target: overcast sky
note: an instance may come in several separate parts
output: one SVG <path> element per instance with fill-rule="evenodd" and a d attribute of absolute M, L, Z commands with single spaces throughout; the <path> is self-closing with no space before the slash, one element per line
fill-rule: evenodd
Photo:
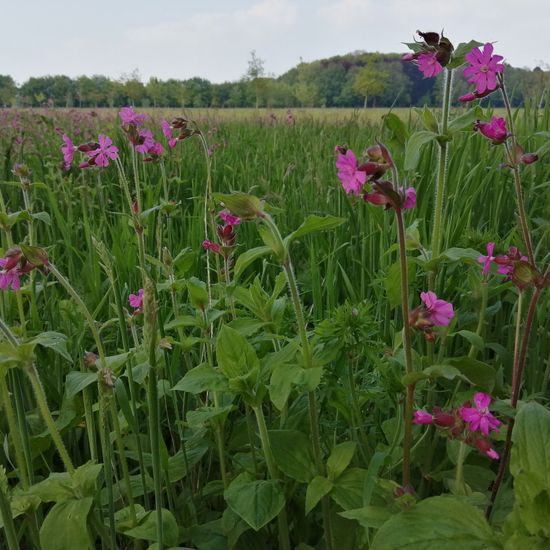
<path fill-rule="evenodd" d="M 246 71 L 251 49 L 264 60 L 267 72 L 278 76 L 298 63 L 358 50 L 388 52 L 405 52 L 401 42 L 411 41 L 414 30 L 439 31 L 443 28 L 454 44 L 474 38 L 481 41 L 496 41 L 495 50 L 514 66 L 535 67 L 543 62 L 550 64 L 550 0 L 331 0 L 132 0 L 0 0 L 0 74 L 10 74 L 19 84 L 34 75 L 65 74 L 70 76 L 100 74 L 116 78 L 137 68 L 144 82 L 150 77 L 186 79 L 195 76 L 202 76 L 214 82 L 239 79 Z"/>

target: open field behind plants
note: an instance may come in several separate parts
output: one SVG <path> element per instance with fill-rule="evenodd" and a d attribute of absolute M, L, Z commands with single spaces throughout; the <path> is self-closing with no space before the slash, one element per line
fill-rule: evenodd
<path fill-rule="evenodd" d="M 489 453 L 503 454 L 507 427 L 516 410 L 510 401 L 517 344 L 524 331 L 530 295 L 540 291 L 491 272 L 486 276 L 477 258 L 495 241 L 495 256 L 516 245 L 524 252 L 512 169 L 505 167 L 505 150 L 472 130 L 475 120 L 504 115 L 504 110 L 452 108 L 453 134 L 442 213 L 440 255 L 431 257 L 439 141 L 414 137 L 435 127 L 427 111 L 341 110 L 201 110 L 185 112 L 149 110 L 145 123 L 167 151 L 158 157 L 136 152 L 131 124 L 122 124 L 115 110 L 0 111 L 0 221 L 4 259 L 19 253 L 21 289 L 6 288 L 0 296 L 1 492 L 4 547 L 56 549 L 103 548 L 385 548 L 500 548 L 547 547 L 550 531 L 525 501 L 535 501 L 547 519 L 549 440 L 547 403 L 550 379 L 550 293 L 542 293 L 532 316 L 519 412 L 517 416 L 511 470 L 527 493 L 514 497 L 508 469 L 488 523 L 483 517 L 500 464 Z M 514 110 L 515 140 L 540 160 L 521 167 L 525 211 L 538 263 L 548 265 L 550 238 L 550 167 L 547 161 L 550 113 L 548 106 Z M 360 153 L 379 141 L 389 149 L 403 186 L 416 188 L 416 207 L 376 206 L 343 191 L 335 169 L 336 144 Z M 415 411 L 454 411 L 473 404 L 475 395 L 492 395 L 491 411 L 503 423 L 488 447 L 429 420 L 411 427 L 406 475 L 403 471 L 409 413 L 404 395 L 413 387 Z M 450 324 L 427 332 L 412 330 L 411 372 L 405 358 L 399 237 L 393 209 L 404 217 L 409 309 L 419 314 L 420 293 L 429 289 L 455 306 Z M 104 167 L 78 168 L 79 151 L 71 168 L 63 170 L 62 134 L 78 145 L 109 135 L 119 154 Z M 160 122 L 184 116 L 170 131 L 191 133 L 171 148 L 160 131 Z M 223 204 L 242 221 L 220 221 Z M 424 541 L 438 521 L 435 547 Z"/>

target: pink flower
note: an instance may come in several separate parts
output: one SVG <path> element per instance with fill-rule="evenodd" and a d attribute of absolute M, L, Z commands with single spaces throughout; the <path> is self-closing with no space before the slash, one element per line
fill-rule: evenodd
<path fill-rule="evenodd" d="M 10 287 L 14 290 L 19 290 L 21 285 L 20 280 L 21 274 L 17 265 L 13 266 L 9 258 L 0 258 L 0 265 L 3 269 L 0 272 L 0 289 L 5 290 Z"/>
<path fill-rule="evenodd" d="M 486 274 L 489 272 L 491 263 L 496 259 L 493 255 L 495 243 L 490 241 L 486 246 L 487 252 L 487 256 L 482 255 L 478 257 L 478 262 L 483 264 L 483 273 Z"/>
<path fill-rule="evenodd" d="M 130 126 L 131 125 L 136 126 L 140 126 L 147 119 L 147 115 L 143 114 L 139 114 L 134 111 L 133 107 L 123 107 L 119 112 L 119 116 L 123 124 Z"/>
<path fill-rule="evenodd" d="M 219 244 L 212 242 L 208 240 L 204 240 L 202 244 L 203 249 L 208 250 L 210 250 L 215 253 L 221 253 L 221 248 Z"/>
<path fill-rule="evenodd" d="M 454 312 L 452 304 L 443 300 L 438 298 L 434 292 L 429 291 L 420 293 L 421 299 L 424 303 L 426 311 L 429 314 L 428 319 L 434 325 L 441 326 L 445 326 L 449 325 L 450 321 L 454 316 Z"/>
<path fill-rule="evenodd" d="M 112 140 L 107 136 L 100 134 L 98 140 L 98 147 L 87 152 L 90 159 L 86 164 L 89 166 L 95 165 L 105 167 L 109 165 L 109 160 L 118 160 L 118 148 L 114 146 Z"/>
<path fill-rule="evenodd" d="M 417 56 L 417 61 L 419 70 L 423 73 L 424 77 L 433 77 L 440 73 L 443 69 L 443 67 L 438 60 L 435 52 L 423 52 Z"/>
<path fill-rule="evenodd" d="M 239 225 L 241 222 L 241 218 L 237 216 L 233 215 L 227 210 L 222 210 L 218 215 L 224 222 L 227 225 L 232 225 L 230 226 Z"/>
<path fill-rule="evenodd" d="M 338 171 L 338 176 L 346 193 L 359 194 L 366 180 L 366 173 L 358 170 L 357 160 L 352 150 L 347 150 L 345 154 L 339 153 L 337 157 L 336 164 Z"/>
<path fill-rule="evenodd" d="M 492 400 L 491 396 L 482 392 L 478 392 L 474 396 L 475 407 L 466 407 L 464 406 L 460 408 L 460 414 L 462 418 L 468 425 L 468 429 L 471 431 L 479 431 L 486 436 L 489 436 L 490 431 L 498 431 L 498 426 L 502 423 L 489 412 L 488 408 Z"/>
<path fill-rule="evenodd" d="M 416 192 L 415 188 L 411 187 L 408 188 L 404 190 L 405 200 L 404 200 L 402 208 L 404 209 L 408 209 L 413 208 L 416 206 Z M 403 192 L 403 188 L 399 189 Z"/>
<path fill-rule="evenodd" d="M 143 307 L 143 301 L 144 289 L 143 288 L 139 289 L 138 294 L 130 294 L 128 298 L 129 305 L 134 308 L 138 309 Z"/>
<path fill-rule="evenodd" d="M 161 123 L 161 128 L 164 135 L 167 138 L 169 147 L 174 148 L 178 142 L 177 138 L 174 138 L 172 132 L 172 128 L 170 124 L 166 120 L 162 120 Z"/>
<path fill-rule="evenodd" d="M 517 247 L 511 246 L 508 251 L 506 255 L 500 255 L 494 258 L 494 262 L 499 266 L 497 270 L 499 273 L 507 276 L 511 278 L 514 270 L 514 266 L 516 262 L 528 262 L 528 256 L 522 255 Z"/>
<path fill-rule="evenodd" d="M 483 47 L 483 53 L 479 48 L 475 47 L 465 55 L 465 59 L 471 64 L 462 73 L 469 78 L 468 83 L 476 85 L 476 92 L 482 94 L 488 91 L 494 91 L 497 87 L 497 73 L 502 73 L 504 69 L 504 65 L 500 62 L 504 57 L 497 55 L 492 55 L 493 51 L 493 47 L 491 43 L 486 43 Z"/>
<path fill-rule="evenodd" d="M 413 424 L 432 424 L 433 422 L 433 415 L 421 410 L 418 410 L 414 412 Z"/>
<path fill-rule="evenodd" d="M 64 143 L 61 147 L 61 152 L 62 150 L 64 160 L 63 167 L 64 170 L 69 170 L 73 161 L 75 149 L 76 149 L 71 139 L 65 134 L 63 134 L 62 137 Z"/>
<path fill-rule="evenodd" d="M 498 460 L 500 457 L 500 456 L 493 448 L 489 448 L 485 453 L 488 457 L 494 460 Z"/>
<path fill-rule="evenodd" d="M 159 156 L 165 152 L 165 150 L 163 146 L 160 142 L 155 141 L 151 147 L 149 148 L 148 153 L 157 156 Z"/>
<path fill-rule="evenodd" d="M 480 133 L 492 141 L 495 145 L 503 143 L 509 135 L 506 126 L 505 118 L 493 116 L 489 123 L 478 120 L 474 126 L 475 129 L 480 131 Z"/>
<path fill-rule="evenodd" d="M 463 95 L 458 98 L 460 102 L 465 103 L 473 101 L 476 99 L 480 99 L 487 96 L 488 95 L 495 91 L 495 89 L 489 90 L 489 89 L 482 93 L 478 93 L 477 91 L 467 93 L 467 94 Z"/>
<path fill-rule="evenodd" d="M 137 145 L 135 145 L 135 150 L 140 153 L 145 154 L 154 146 L 155 142 L 152 132 L 148 129 L 144 128 L 139 130 L 138 135 L 137 141 Z"/>

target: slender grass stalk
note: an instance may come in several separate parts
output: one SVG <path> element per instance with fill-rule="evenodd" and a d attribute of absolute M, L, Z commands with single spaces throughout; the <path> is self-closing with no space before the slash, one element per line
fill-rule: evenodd
<path fill-rule="evenodd" d="M 4 479 L 0 480 L 0 512 L 3 522 L 4 530 L 9 550 L 19 550 L 20 548 L 18 539 L 12 515 L 12 512 L 9 499 L 5 492 L 5 487 L 7 487 L 7 479 L 5 479 L 5 473 L 1 472 Z"/>
<path fill-rule="evenodd" d="M 401 302 L 403 321 L 403 344 L 405 360 L 405 368 L 406 374 L 410 374 L 414 371 L 412 359 L 411 334 L 409 316 L 408 275 L 408 267 L 406 253 L 405 231 L 402 210 L 398 208 L 395 210 L 398 232 L 400 271 L 400 282 Z M 407 384 L 404 414 L 403 464 L 403 486 L 410 486 L 410 466 L 412 439 L 412 427 L 415 383 Z"/>
<path fill-rule="evenodd" d="M 253 407 L 258 426 L 261 443 L 270 477 L 274 480 L 279 480 L 280 476 L 271 448 L 266 424 L 264 415 L 260 405 Z M 286 515 L 286 504 L 282 509 L 278 516 L 279 542 L 279 546 L 280 550 L 291 550 L 287 514 Z"/>
<path fill-rule="evenodd" d="M 481 337 L 482 336 L 488 300 L 488 291 L 486 278 L 481 281 L 481 301 L 479 313 L 478 322 L 476 330 L 476 334 Z M 475 359 L 478 353 L 478 349 L 472 344 L 469 351 L 468 358 Z M 460 379 L 457 383 L 460 384 Z"/>
<path fill-rule="evenodd" d="M 523 241 L 526 248 L 530 264 L 535 265 L 535 259 L 532 241 L 528 225 L 523 194 L 523 190 L 518 163 L 513 157 L 511 150 L 505 142 L 505 146 L 508 158 L 513 174 L 515 189 L 518 213 Z M 500 83 L 500 87 L 506 110 L 507 116 L 508 127 L 510 131 L 510 138 L 512 142 L 512 151 L 515 151 L 517 146 L 517 139 L 515 134 L 513 117 L 510 102 L 502 73 L 497 73 L 497 77 Z"/>
<path fill-rule="evenodd" d="M 443 229 L 442 222 L 446 189 L 448 153 L 448 143 L 446 134 L 448 130 L 451 97 L 453 74 L 453 70 L 446 68 L 445 75 L 444 91 L 442 109 L 442 118 L 440 124 L 439 132 L 442 137 L 439 143 L 439 153 L 437 175 L 435 191 L 435 203 L 433 217 L 432 235 L 431 240 L 432 258 L 437 258 L 441 253 L 441 245 Z M 430 276 L 430 289 L 434 283 L 434 272 Z"/>

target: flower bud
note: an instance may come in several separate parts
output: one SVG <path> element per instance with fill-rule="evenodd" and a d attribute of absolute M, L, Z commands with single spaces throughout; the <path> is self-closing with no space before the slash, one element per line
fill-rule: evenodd
<path fill-rule="evenodd" d="M 532 163 L 536 162 L 539 158 L 537 154 L 533 153 L 524 153 L 520 158 L 520 162 L 526 165 L 532 164 Z"/>
<path fill-rule="evenodd" d="M 83 361 L 85 366 L 89 368 L 95 365 L 98 359 L 98 355 L 92 352 L 88 351 L 87 350 L 84 354 Z"/>

